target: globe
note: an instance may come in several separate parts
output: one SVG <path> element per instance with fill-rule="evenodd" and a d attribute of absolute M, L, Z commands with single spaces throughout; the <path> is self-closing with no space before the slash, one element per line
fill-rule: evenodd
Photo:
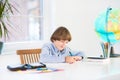
<path fill-rule="evenodd" d="M 95 31 L 98 37 L 105 43 L 107 42 L 111 44 L 114 44 L 120 41 L 120 9 L 108 8 L 106 8 L 108 9 L 103 12 L 96 18 L 95 23 Z"/>
<path fill-rule="evenodd" d="M 119 57 L 120 55 L 120 54 L 116 54 L 114 53 L 113 44 L 114 44 L 120 41 L 120 9 L 112 8 L 108 8 L 102 12 L 100 13 L 102 14 L 99 14 L 95 21 L 95 31 L 97 35 L 100 39 L 102 43 L 101 45 L 102 47 L 103 52 L 103 57 L 105 57 L 109 54 L 104 54 L 105 53 L 109 53 L 110 51 L 110 57 Z M 106 43 L 110 45 L 109 48 L 110 46 L 109 51 L 108 48 L 107 49 L 108 51 L 105 50 L 104 50 L 106 47 Z"/>

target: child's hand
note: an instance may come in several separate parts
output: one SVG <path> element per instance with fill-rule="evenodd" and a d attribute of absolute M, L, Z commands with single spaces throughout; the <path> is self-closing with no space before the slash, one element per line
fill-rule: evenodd
<path fill-rule="evenodd" d="M 77 61 L 83 60 L 82 59 L 82 57 L 78 56 L 71 56 Z"/>
<path fill-rule="evenodd" d="M 68 63 L 74 63 L 76 61 L 73 56 L 68 56 L 66 57 L 65 58 L 65 62 Z"/>
<path fill-rule="evenodd" d="M 68 56 L 65 58 L 65 62 L 70 63 L 74 63 L 74 62 L 82 60 L 82 57 L 78 56 Z"/>

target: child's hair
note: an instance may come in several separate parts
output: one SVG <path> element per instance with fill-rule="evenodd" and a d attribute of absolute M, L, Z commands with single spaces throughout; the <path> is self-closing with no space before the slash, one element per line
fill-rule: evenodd
<path fill-rule="evenodd" d="M 66 40 L 71 41 L 72 37 L 71 39 L 71 35 L 68 29 L 62 26 L 58 27 L 52 35 L 50 39 L 53 43 L 53 40 Z"/>

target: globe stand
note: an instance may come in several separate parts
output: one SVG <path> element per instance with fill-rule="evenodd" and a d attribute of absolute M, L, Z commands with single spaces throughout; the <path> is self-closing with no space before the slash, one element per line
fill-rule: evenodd
<path fill-rule="evenodd" d="M 114 53 L 114 49 L 112 45 L 110 53 L 110 57 L 120 57 L 120 54 L 116 54 Z"/>

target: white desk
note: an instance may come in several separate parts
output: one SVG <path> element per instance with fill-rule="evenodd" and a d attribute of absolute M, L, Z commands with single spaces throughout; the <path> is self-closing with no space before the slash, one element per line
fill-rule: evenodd
<path fill-rule="evenodd" d="M 73 63 L 75 64 L 61 63 L 47 63 L 48 68 L 49 67 L 58 68 L 64 69 L 64 71 L 55 72 L 47 73 L 38 73 L 32 74 L 28 73 L 12 72 L 7 69 L 6 66 L 10 64 L 16 64 L 20 63 L 19 58 L 17 55 L 1 55 L 0 58 L 0 80 L 120 80 L 120 58 L 112 58 L 109 63 L 99 62 L 90 62 L 86 60 L 79 62 Z"/>

